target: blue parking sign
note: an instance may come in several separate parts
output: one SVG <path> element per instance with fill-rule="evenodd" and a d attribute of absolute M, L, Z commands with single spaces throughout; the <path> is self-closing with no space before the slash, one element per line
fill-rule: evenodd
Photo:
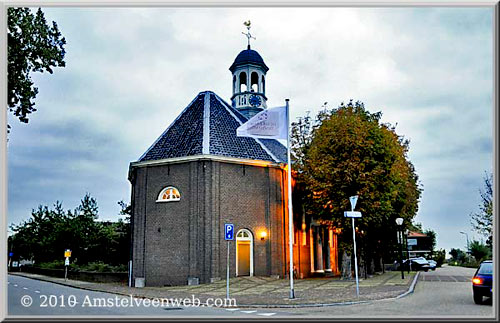
<path fill-rule="evenodd" d="M 233 240 L 234 238 L 234 226 L 235 225 L 226 223 L 224 228 L 225 234 L 225 240 Z"/>

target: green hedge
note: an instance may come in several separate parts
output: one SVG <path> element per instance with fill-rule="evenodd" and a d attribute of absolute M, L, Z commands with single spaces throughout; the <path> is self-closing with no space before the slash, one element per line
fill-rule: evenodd
<path fill-rule="evenodd" d="M 115 266 L 107 264 L 103 262 L 92 262 L 85 265 L 78 265 L 70 262 L 69 269 L 72 271 L 101 272 L 126 272 L 128 269 L 127 265 L 121 265 Z M 38 264 L 38 267 L 45 269 L 64 269 L 64 260 L 59 261 L 55 261 L 42 263 Z"/>

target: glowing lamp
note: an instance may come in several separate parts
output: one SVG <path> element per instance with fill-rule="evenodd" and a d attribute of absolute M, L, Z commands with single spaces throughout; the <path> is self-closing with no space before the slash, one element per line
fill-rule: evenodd
<path fill-rule="evenodd" d="M 267 236 L 267 232 L 265 231 L 261 231 L 260 236 L 261 240 L 264 240 Z"/>

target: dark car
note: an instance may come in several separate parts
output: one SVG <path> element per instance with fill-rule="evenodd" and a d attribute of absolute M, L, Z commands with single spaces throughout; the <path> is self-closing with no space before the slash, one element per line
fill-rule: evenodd
<path fill-rule="evenodd" d="M 482 262 L 474 275 L 472 279 L 473 289 L 473 299 L 476 304 L 482 304 L 483 296 L 492 297 L 492 286 L 493 274 L 492 276 L 493 269 L 493 265 L 491 260 L 487 260 Z"/>
<path fill-rule="evenodd" d="M 413 271 L 421 271 L 419 270 L 427 271 L 431 269 L 431 265 L 429 263 L 425 258 L 421 257 L 418 257 L 414 258 L 409 258 L 410 262 L 409 263 L 407 259 L 403 260 L 403 268 L 406 270 L 410 269 Z M 407 267 L 410 266 L 410 268 Z"/>

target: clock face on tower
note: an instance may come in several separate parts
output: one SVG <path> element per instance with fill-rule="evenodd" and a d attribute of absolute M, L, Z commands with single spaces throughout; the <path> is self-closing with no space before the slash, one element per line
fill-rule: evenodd
<path fill-rule="evenodd" d="M 251 95 L 249 99 L 249 101 L 250 105 L 256 107 L 261 105 L 262 101 L 260 97 L 260 96 L 255 95 Z"/>

